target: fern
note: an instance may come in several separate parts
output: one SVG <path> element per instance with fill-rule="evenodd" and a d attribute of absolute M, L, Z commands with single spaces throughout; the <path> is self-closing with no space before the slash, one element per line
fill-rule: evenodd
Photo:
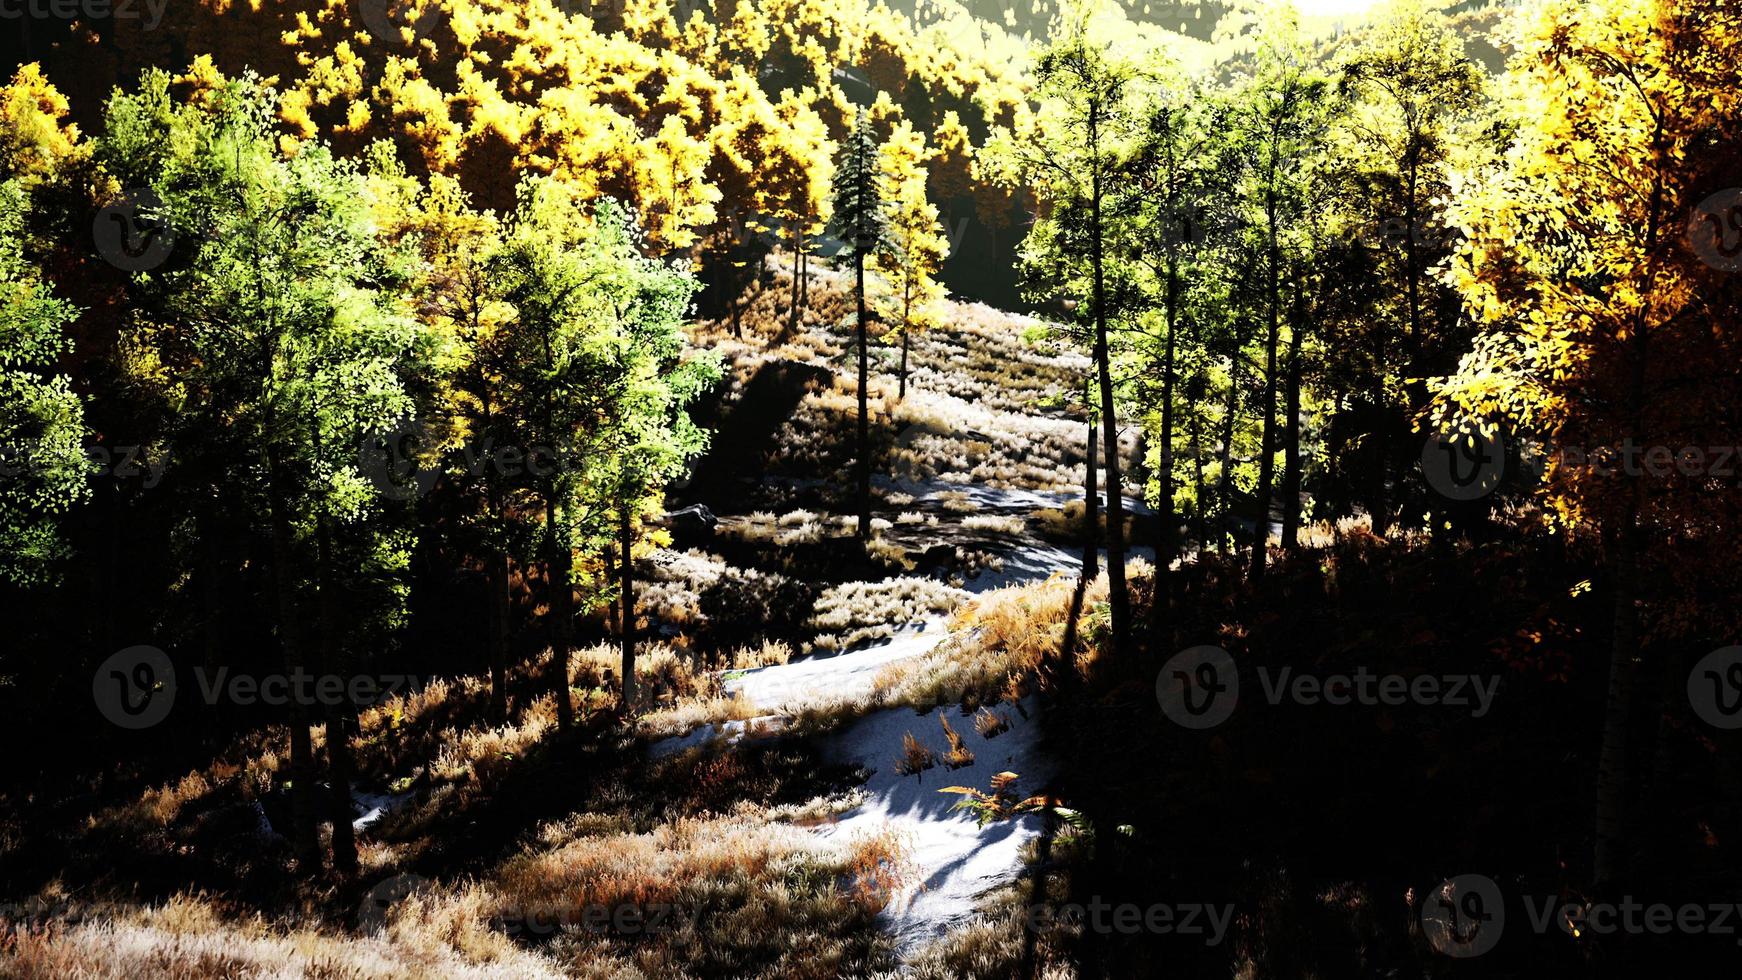
<path fill-rule="evenodd" d="M 992 778 L 989 792 L 972 787 L 954 786 L 942 788 L 938 792 L 963 796 L 951 810 L 972 812 L 982 827 L 994 821 L 1007 819 L 1024 814 L 1050 811 L 1071 825 L 1080 829 L 1086 826 L 1086 820 L 1080 812 L 1063 807 L 1057 798 L 1041 795 L 1019 798 L 1014 786 L 1020 777 L 1016 772 L 1002 771 Z"/>

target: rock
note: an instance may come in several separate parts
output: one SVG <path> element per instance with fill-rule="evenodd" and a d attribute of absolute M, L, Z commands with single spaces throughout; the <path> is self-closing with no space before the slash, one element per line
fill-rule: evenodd
<path fill-rule="evenodd" d="M 956 548 L 952 545 L 940 544 L 928 547 L 922 550 L 908 551 L 905 556 L 918 567 L 925 568 L 947 568 L 953 566 L 956 560 Z"/>
<path fill-rule="evenodd" d="M 718 523 L 718 519 L 706 505 L 696 504 L 665 515 L 665 523 L 675 538 L 711 538 Z"/>

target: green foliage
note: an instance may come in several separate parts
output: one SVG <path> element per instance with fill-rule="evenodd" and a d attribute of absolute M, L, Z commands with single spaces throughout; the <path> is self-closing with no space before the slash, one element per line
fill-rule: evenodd
<path fill-rule="evenodd" d="M 77 315 L 70 303 L 56 297 L 25 254 L 24 227 L 28 199 L 18 180 L 0 182 L 0 540 L 0 577 L 16 584 L 45 584 L 58 578 L 56 563 L 68 553 L 59 525 L 63 514 L 89 494 L 87 476 L 90 466 L 83 449 L 85 430 L 83 403 L 66 375 L 54 373 L 59 359 L 72 345 L 63 328 Z"/>
<path fill-rule="evenodd" d="M 707 446 L 705 437 L 682 409 L 720 377 L 713 358 L 686 357 L 682 326 L 698 284 L 678 265 L 644 256 L 636 221 L 622 206 L 608 200 L 590 207 L 558 180 L 534 177 L 522 182 L 517 210 L 507 223 L 500 250 L 489 260 L 492 275 L 509 310 L 499 333 L 501 430 L 528 458 L 516 491 L 534 494 L 546 505 L 544 535 L 554 535 L 555 546 L 595 553 L 607 547 L 623 507 L 634 516 L 656 501 L 658 492 Z"/>
<path fill-rule="evenodd" d="M 355 165 L 312 143 L 283 154 L 272 128 L 275 96 L 253 77 L 223 81 L 194 99 L 176 99 L 164 73 L 151 72 L 135 94 L 117 94 L 109 103 L 96 157 L 107 170 L 151 191 L 162 204 L 153 216 L 172 230 L 176 251 L 160 269 L 136 275 L 130 345 L 163 369 L 137 379 L 154 390 L 168 418 L 167 439 L 185 492 L 220 502 L 206 511 L 233 511 L 271 534 L 272 563 L 284 602 L 314 579 L 337 574 L 363 582 L 388 582 L 405 567 L 408 544 L 384 514 L 383 488 L 363 473 L 363 441 L 410 419 L 417 408 L 409 378 L 425 370 L 435 352 L 436 339 L 412 317 L 402 295 L 406 256 L 379 241 L 364 180 Z M 371 595 L 385 628 L 397 622 L 405 588 L 401 581 Z M 318 533 L 334 536 L 344 572 L 312 557 Z"/>
<path fill-rule="evenodd" d="M 878 148 L 870 118 L 861 111 L 842 146 L 834 175 L 833 190 L 833 219 L 836 233 L 844 244 L 843 256 L 871 256 L 887 251 L 889 234 L 884 174 L 879 166 Z"/>

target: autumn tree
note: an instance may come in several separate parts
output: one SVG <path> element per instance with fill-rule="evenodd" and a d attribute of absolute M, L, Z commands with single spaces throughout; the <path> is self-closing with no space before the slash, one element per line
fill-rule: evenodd
<path fill-rule="evenodd" d="M 906 397 L 910 334 L 926 329 L 932 321 L 932 306 L 943 296 L 936 276 L 950 249 L 938 219 L 938 208 L 928 200 L 926 163 L 931 155 L 925 148 L 923 137 L 902 121 L 882 147 L 879 165 L 890 194 L 887 210 L 887 248 L 875 256 L 875 266 L 887 286 L 879 302 L 889 329 L 885 337 L 898 337 L 901 351 L 898 376 L 898 397 Z"/>
<path fill-rule="evenodd" d="M 1438 385 L 1435 421 L 1463 437 L 1504 427 L 1550 446 L 1541 492 L 1547 520 L 1603 559 L 1612 608 L 1606 705 L 1596 777 L 1594 881 L 1617 886 L 1628 874 L 1631 800 L 1637 787 L 1632 719 L 1641 669 L 1674 670 L 1661 654 L 1678 639 L 1734 636 L 1737 604 L 1693 598 L 1736 594 L 1735 577 L 1725 572 L 1735 548 L 1736 485 L 1700 467 L 1628 465 L 1627 456 L 1653 446 L 1736 446 L 1737 283 L 1728 266 L 1734 215 L 1713 192 L 1735 184 L 1734 157 L 1724 149 L 1742 138 L 1742 104 L 1733 77 L 1742 49 L 1734 11 L 1714 0 L 1653 0 L 1645 2 L 1547 0 L 1517 13 L 1507 28 L 1515 50 L 1500 91 L 1511 138 L 1502 151 L 1468 162 L 1451 181 L 1450 222 L 1462 232 L 1449 270 L 1467 314 L 1485 330 L 1454 376 Z"/>

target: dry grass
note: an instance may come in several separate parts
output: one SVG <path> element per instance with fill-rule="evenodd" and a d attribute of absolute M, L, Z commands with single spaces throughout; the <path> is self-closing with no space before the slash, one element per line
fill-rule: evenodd
<path fill-rule="evenodd" d="M 0 936 L 0 974 L 18 980 L 138 980 L 145 977 L 172 980 L 217 980 L 221 978 L 315 976 L 364 980 L 410 978 L 417 980 L 512 980 L 559 977 L 563 975 L 547 957 L 517 947 L 503 935 L 485 930 L 468 931 L 463 946 L 448 936 L 408 923 L 383 934 L 362 937 L 312 929 L 283 930 L 270 927 L 258 919 L 227 920 L 210 904 L 197 898 L 179 897 L 161 906 L 122 911 L 113 918 L 44 928 L 10 931 Z"/>
<path fill-rule="evenodd" d="M 966 593 L 931 579 L 905 576 L 876 582 L 855 582 L 829 588 L 818 598 L 810 625 L 821 632 L 806 651 L 848 649 L 863 643 L 892 636 L 898 628 L 948 614 L 958 608 L 966 598 Z"/>
<path fill-rule="evenodd" d="M 951 626 L 961 636 L 929 654 L 890 665 L 880 672 L 875 682 L 879 700 L 884 704 L 924 706 L 959 703 L 978 704 L 998 700 L 1019 700 L 1029 684 L 1043 677 L 1042 665 L 1059 657 L 1076 585 L 1076 578 L 1060 573 L 1042 582 L 990 591 L 963 609 Z M 1104 574 L 1086 589 L 1081 614 L 1086 621 L 1089 610 L 1106 599 L 1107 584 Z M 1081 640 L 1064 664 L 1085 671 L 1095 649 Z M 1144 562 L 1131 563 L 1132 578 L 1147 574 Z"/>
<path fill-rule="evenodd" d="M 963 528 L 970 531 L 1015 536 L 1021 536 L 1026 530 L 1025 522 L 1019 517 L 1004 515 L 978 514 L 965 517 L 962 522 Z"/>
<path fill-rule="evenodd" d="M 356 935 L 340 927 L 276 930 L 257 918 L 227 919 L 217 907 L 200 899 L 180 898 L 162 907 L 125 910 L 101 920 L 0 933 L 0 976 L 46 980 L 72 977 L 201 980 L 236 977 L 449 978 L 507 980 L 511 978 L 716 976 L 811 977 L 870 974 L 889 965 L 889 946 L 872 919 L 908 874 L 905 844 L 887 833 L 832 844 L 794 826 L 743 816 L 679 819 L 641 834 L 624 830 L 619 819 L 599 814 L 581 814 L 541 828 L 528 849 L 480 880 L 432 882 L 382 911 L 379 928 Z M 660 915 L 658 928 L 638 927 L 622 933 L 586 926 L 589 908 Z"/>
<path fill-rule="evenodd" d="M 488 885 L 488 915 L 498 918 L 589 907 L 671 907 L 680 921 L 671 932 L 644 936 L 630 946 L 583 933 L 564 933 L 552 940 L 549 954 L 574 975 L 603 975 L 603 967 L 633 968 L 648 976 L 812 976 L 870 972 L 885 961 L 887 942 L 870 922 L 899 876 L 900 843 L 886 837 L 868 837 L 832 845 L 799 828 L 741 816 L 680 819 L 645 833 L 622 832 L 597 822 L 571 821 L 544 828 L 536 851 L 507 861 Z"/>
<path fill-rule="evenodd" d="M 938 758 L 934 751 L 917 740 L 912 732 L 904 733 L 902 754 L 895 761 L 894 770 L 900 775 L 915 775 L 935 767 Z"/>
<path fill-rule="evenodd" d="M 983 706 L 974 717 L 974 728 L 981 737 L 989 740 L 1008 730 L 1011 723 L 1008 714 L 1002 711 L 994 712 L 989 708 Z"/>
<path fill-rule="evenodd" d="M 953 770 L 974 764 L 975 755 L 966 745 L 960 734 L 953 729 L 946 713 L 940 712 L 938 716 L 950 748 L 943 758 L 946 767 Z"/>
<path fill-rule="evenodd" d="M 980 919 L 950 933 L 926 947 L 906 965 L 910 976 L 918 980 L 998 980 L 1027 975 L 1023 968 L 1028 943 L 1033 938 L 1037 980 L 1071 980 L 1078 975 L 1069 958 L 1069 937 L 1054 929 L 1031 937 L 1025 926 L 1027 908 L 1024 890 L 1006 888 L 987 898 L 985 914 Z"/>
<path fill-rule="evenodd" d="M 893 350 L 874 347 L 869 400 L 873 428 L 890 443 L 881 460 L 895 477 L 1042 489 L 1065 489 L 1080 485 L 1085 432 L 1082 424 L 1036 407 L 1061 391 L 1076 390 L 1090 365 L 1084 353 L 1045 349 L 1026 340 L 1041 321 L 980 304 L 940 303 L 941 327 L 914 336 L 907 398 L 896 400 Z M 836 379 L 807 396 L 776 437 L 782 454 L 770 462 L 774 471 L 796 475 L 836 472 L 852 452 L 850 430 L 842 421 L 857 412 L 856 380 L 839 368 L 839 358 L 854 346 L 849 335 L 850 283 L 835 270 L 816 270 L 811 277 L 811 303 L 803 330 L 787 335 L 786 291 L 778 283 L 791 273 L 784 256 L 768 260 L 777 286 L 754 293 L 742 314 L 743 338 L 732 337 L 726 323 L 707 323 L 695 327 L 696 342 L 721 352 L 730 364 L 728 405 L 763 362 L 784 360 L 830 367 Z M 1136 432 L 1123 436 L 1122 452 L 1136 462 Z M 884 498 L 894 507 L 908 502 L 892 496 Z"/>

